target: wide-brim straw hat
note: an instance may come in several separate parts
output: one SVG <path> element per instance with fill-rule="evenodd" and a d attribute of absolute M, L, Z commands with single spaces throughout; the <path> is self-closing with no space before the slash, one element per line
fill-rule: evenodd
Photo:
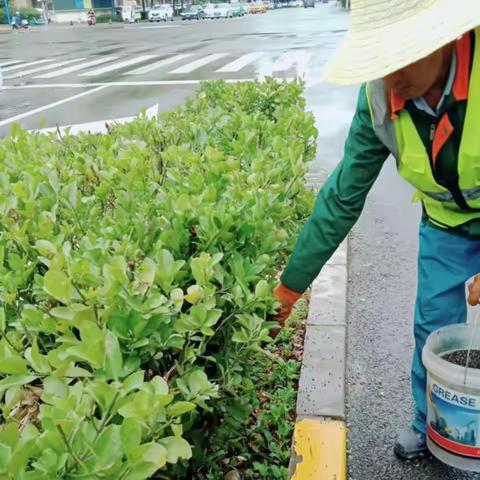
<path fill-rule="evenodd" d="M 342 44 L 324 71 L 323 79 L 328 82 L 347 85 L 361 83 L 384 77 L 391 73 L 425 57 L 469 31 L 480 25 L 480 0 L 351 0 L 351 13 L 349 30 Z"/>

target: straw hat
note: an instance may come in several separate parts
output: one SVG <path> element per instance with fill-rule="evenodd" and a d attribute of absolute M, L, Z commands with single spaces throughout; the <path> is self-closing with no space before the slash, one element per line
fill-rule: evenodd
<path fill-rule="evenodd" d="M 350 27 L 343 43 L 324 72 L 324 81 L 340 84 L 355 84 L 381 78 L 420 59 L 425 57 L 470 30 L 480 25 L 480 0 L 351 0 L 351 10 Z"/>

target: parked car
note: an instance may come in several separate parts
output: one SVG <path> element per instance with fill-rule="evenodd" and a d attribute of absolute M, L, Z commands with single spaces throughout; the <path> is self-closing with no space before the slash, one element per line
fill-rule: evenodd
<path fill-rule="evenodd" d="M 270 0 L 271 1 L 265 2 L 265 4 L 269 10 L 275 8 L 275 4 L 274 1 Z"/>
<path fill-rule="evenodd" d="M 151 22 L 167 21 L 168 20 L 173 21 L 174 16 L 173 14 L 173 10 L 170 4 L 159 4 L 153 6 L 148 13 L 148 20 Z"/>
<path fill-rule="evenodd" d="M 249 14 L 250 12 L 249 6 L 247 4 L 240 2 L 239 3 L 241 6 L 244 12 L 244 14 Z"/>
<path fill-rule="evenodd" d="M 220 11 L 220 18 L 229 18 L 233 17 L 233 12 L 231 4 L 225 3 L 220 3 L 222 4 L 218 4 L 218 8 Z"/>
<path fill-rule="evenodd" d="M 250 11 L 250 13 L 254 14 L 259 13 L 266 13 L 267 9 L 266 5 L 263 3 L 258 2 L 254 2 L 249 5 Z"/>
<path fill-rule="evenodd" d="M 194 19 L 199 20 L 204 18 L 205 17 L 204 10 L 201 6 L 195 5 L 190 5 L 187 9 L 182 12 L 181 11 L 181 16 L 182 20 L 192 20 Z"/>
<path fill-rule="evenodd" d="M 204 10 L 204 17 L 208 19 L 221 18 L 221 13 L 218 7 L 218 4 L 212 4 L 210 3 L 205 5 Z"/>
<path fill-rule="evenodd" d="M 232 16 L 236 17 L 240 17 L 245 15 L 245 11 L 243 7 L 243 5 L 238 2 L 236 3 L 231 3 L 230 6 Z"/>
<path fill-rule="evenodd" d="M 138 6 L 130 5 L 123 5 L 121 10 L 122 20 L 127 23 L 131 23 L 138 22 L 142 19 L 141 18 L 142 7 Z"/>
<path fill-rule="evenodd" d="M 303 0 L 303 4 L 304 8 L 308 8 L 310 7 L 315 8 L 315 0 Z"/>

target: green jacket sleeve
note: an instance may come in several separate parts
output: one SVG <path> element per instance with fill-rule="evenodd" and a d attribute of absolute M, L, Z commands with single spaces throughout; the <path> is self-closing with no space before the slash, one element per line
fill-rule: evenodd
<path fill-rule="evenodd" d="M 280 280 L 289 288 L 297 292 L 304 292 L 312 282 L 354 225 L 361 213 L 368 193 L 379 174 L 389 152 L 377 137 L 373 129 L 364 86 L 361 86 L 357 107 L 346 142 L 342 160 L 319 192 L 313 212 L 300 234 L 288 263 Z"/>

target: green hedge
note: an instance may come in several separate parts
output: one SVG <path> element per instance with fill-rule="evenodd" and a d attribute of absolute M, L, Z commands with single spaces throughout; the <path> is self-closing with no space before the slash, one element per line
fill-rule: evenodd
<path fill-rule="evenodd" d="M 97 15 L 96 18 L 97 23 L 101 23 L 118 22 L 123 22 L 121 15 L 113 15 L 115 16 L 109 15 Z"/>
<path fill-rule="evenodd" d="M 141 118 L 127 125 L 110 127 L 110 135 L 41 135 L 13 127 L 10 137 L 0 140 L 0 390 L 2 422 L 0 428 L 0 477 L 11 479 L 96 478 L 131 480 L 148 478 L 161 468 L 164 478 L 195 478 L 195 466 L 206 460 L 210 435 L 222 417 L 231 415 L 232 401 L 255 388 L 248 369 L 251 353 L 261 351 L 273 323 L 265 320 L 277 307 L 271 293 L 275 277 L 313 203 L 313 193 L 305 188 L 303 178 L 315 150 L 316 131 L 312 115 L 305 112 L 301 84 L 269 82 L 228 85 L 222 82 L 204 83 L 195 98 L 157 120 Z"/>
<path fill-rule="evenodd" d="M 13 20 L 16 11 L 19 11 L 23 18 L 29 19 L 38 19 L 42 17 L 41 13 L 37 10 L 33 8 L 21 8 L 19 9 L 9 8 L 10 15 Z M 0 24 L 8 24 L 8 20 L 6 16 L 6 12 L 4 8 L 0 8 Z"/>

